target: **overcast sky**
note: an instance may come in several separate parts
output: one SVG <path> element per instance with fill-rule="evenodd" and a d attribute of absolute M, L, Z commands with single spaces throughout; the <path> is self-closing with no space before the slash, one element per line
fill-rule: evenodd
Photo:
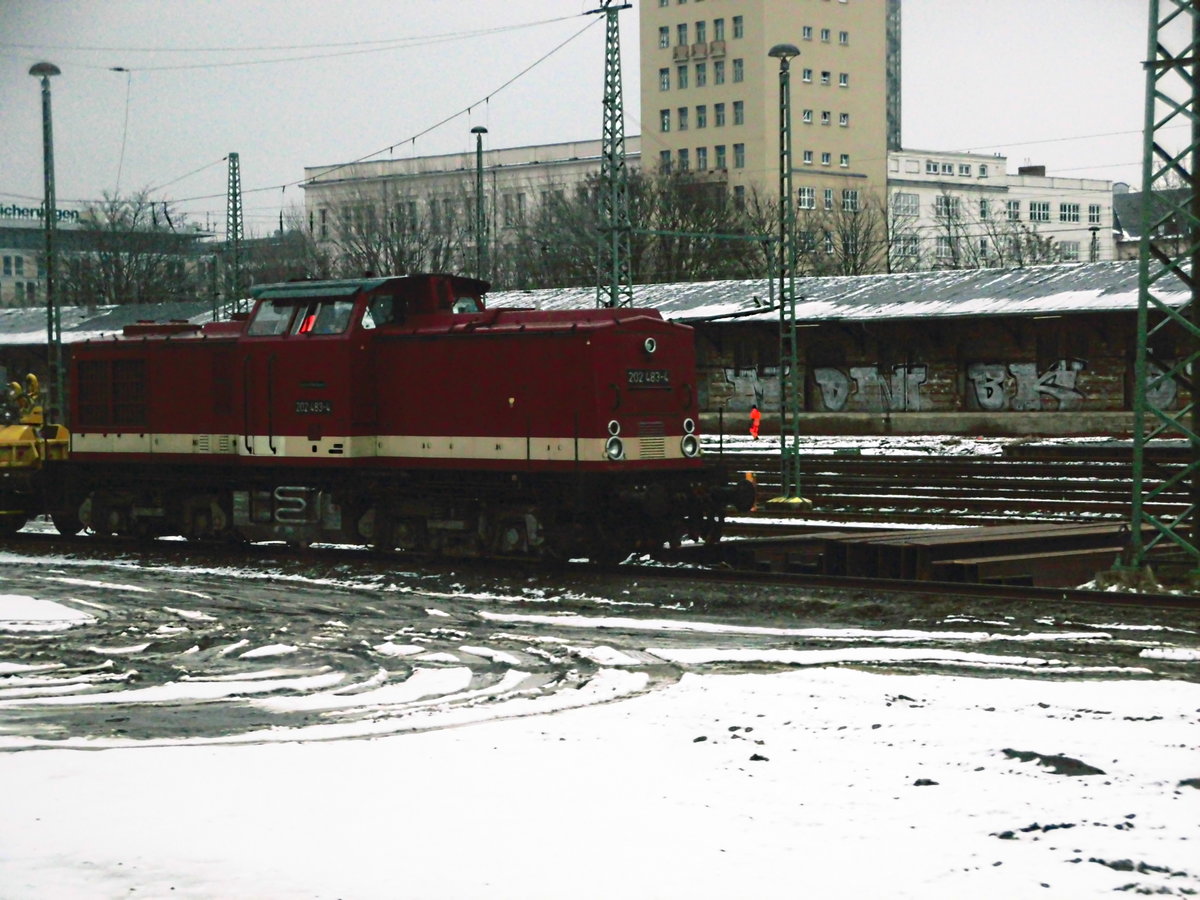
<path fill-rule="evenodd" d="M 195 222 L 224 223 L 228 152 L 239 152 L 248 236 L 270 233 L 282 207 L 302 203 L 303 167 L 349 161 L 391 148 L 396 157 L 473 150 L 472 126 L 487 126 L 489 148 L 600 138 L 604 32 L 601 17 L 584 15 L 598 0 L 122 0 L 0 0 L 0 116 L 6 136 L 0 147 L 0 204 L 39 206 L 42 195 L 41 109 L 37 80 L 27 75 L 30 64 L 47 59 L 63 70 L 52 82 L 56 179 L 60 205 L 151 187 L 157 198 L 176 200 Z M 1026 162 L 1047 165 L 1048 174 L 1139 183 L 1147 16 L 1142 0 L 903 0 L 903 140 L 908 149 L 1004 152 L 1011 170 Z M 628 135 L 640 134 L 636 9 L 621 14 Z"/>

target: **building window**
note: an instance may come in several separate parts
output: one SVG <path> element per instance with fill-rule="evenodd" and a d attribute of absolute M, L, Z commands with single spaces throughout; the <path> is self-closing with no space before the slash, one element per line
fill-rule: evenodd
<path fill-rule="evenodd" d="M 831 36 L 831 30 L 828 28 L 822 28 L 820 31 L 820 40 L 825 43 L 830 42 Z"/>
<path fill-rule="evenodd" d="M 981 220 L 988 220 L 990 217 L 990 203 L 988 198 L 982 198 L 979 202 L 979 216 Z"/>
<path fill-rule="evenodd" d="M 660 132 L 669 132 L 671 129 L 671 125 L 670 110 L 663 109 L 665 110 L 660 110 Z"/>
<path fill-rule="evenodd" d="M 978 174 L 980 178 L 987 178 L 989 174 L 989 168 L 987 164 L 980 164 Z"/>
<path fill-rule="evenodd" d="M 744 20 L 742 15 L 732 17 L 733 39 L 740 39 L 744 37 Z"/>
<path fill-rule="evenodd" d="M 3 274 L 6 276 L 12 276 L 12 256 L 5 256 L 3 259 Z"/>
<path fill-rule="evenodd" d="M 821 73 L 821 81 L 820 83 L 824 86 L 829 86 L 831 83 L 831 77 L 832 73 L 829 71 L 824 71 L 824 69 Z"/>
<path fill-rule="evenodd" d="M 688 25 L 685 23 L 681 23 L 677 25 L 677 45 L 689 45 L 688 36 Z"/>
<path fill-rule="evenodd" d="M 685 65 L 676 66 L 676 84 L 678 89 L 682 90 L 688 88 L 688 67 Z"/>
<path fill-rule="evenodd" d="M 833 235 L 831 231 L 824 231 L 824 252 L 828 255 L 833 255 L 835 250 Z"/>
<path fill-rule="evenodd" d="M 670 73 L 669 68 L 661 68 L 659 71 L 659 87 L 660 91 L 666 91 L 670 89 Z"/>
<path fill-rule="evenodd" d="M 744 185 L 736 185 L 734 188 L 734 200 L 735 208 L 742 211 L 745 207 L 745 194 L 746 190 Z"/>
<path fill-rule="evenodd" d="M 802 27 L 802 39 L 806 41 L 812 41 L 813 31 L 812 27 L 807 25 Z"/>
<path fill-rule="evenodd" d="M 662 150 L 660 153 L 660 169 L 664 172 L 671 172 L 672 154 L 670 150 Z"/>
<path fill-rule="evenodd" d="M 1078 261 L 1080 258 L 1080 242 L 1076 241 L 1060 241 L 1058 244 L 1061 254 L 1061 258 L 1065 261 Z"/>
<path fill-rule="evenodd" d="M 717 85 L 721 85 L 725 83 L 725 63 L 723 60 L 714 61 L 713 67 L 714 71 L 714 83 Z"/>
<path fill-rule="evenodd" d="M 813 109 L 804 109 L 802 112 L 802 122 L 805 124 L 812 124 L 813 120 Z"/>
<path fill-rule="evenodd" d="M 839 32 L 839 44 L 846 47 L 849 43 L 849 32 L 844 30 Z"/>
<path fill-rule="evenodd" d="M 678 130 L 683 131 L 688 129 L 688 107 L 680 107 L 677 111 Z"/>
<path fill-rule="evenodd" d="M 848 127 L 849 123 L 850 117 L 848 113 L 839 113 L 839 126 L 844 127 Z"/>
<path fill-rule="evenodd" d="M 947 162 L 943 162 L 940 167 L 941 175 L 953 175 L 954 171 L 954 167 L 952 163 Z"/>
<path fill-rule="evenodd" d="M 704 21 L 699 21 L 695 23 L 695 39 L 697 44 L 703 44 L 707 42 L 707 23 Z"/>
<path fill-rule="evenodd" d="M 893 246 L 898 257 L 915 258 L 919 256 L 920 252 L 920 240 L 918 235 L 899 235 L 894 239 Z"/>
<path fill-rule="evenodd" d="M 708 152 L 706 147 L 698 147 L 696 150 L 696 165 L 697 169 L 703 171 L 708 169 Z"/>
<path fill-rule="evenodd" d="M 733 145 L 734 167 L 740 169 L 745 167 L 745 145 L 742 143 L 736 143 Z"/>
<path fill-rule="evenodd" d="M 1060 222 L 1080 222 L 1080 203 L 1059 203 L 1059 218 Z"/>
<path fill-rule="evenodd" d="M 722 18 L 717 18 L 713 20 L 714 41 L 725 41 L 725 20 Z"/>
<path fill-rule="evenodd" d="M 1050 222 L 1050 203 L 1047 201 L 1031 201 L 1029 205 L 1029 220 L 1032 222 Z"/>
<path fill-rule="evenodd" d="M 697 88 L 706 86 L 707 82 L 707 63 L 697 63 L 695 69 L 695 85 Z"/>
<path fill-rule="evenodd" d="M 663 25 L 659 30 L 658 46 L 661 48 L 669 48 L 670 44 L 670 34 L 669 27 Z"/>
<path fill-rule="evenodd" d="M 842 211 L 857 212 L 859 209 L 859 192 L 855 189 L 844 189 L 842 192 Z"/>
<path fill-rule="evenodd" d="M 812 165 L 813 161 L 813 151 L 809 150 L 804 150 L 802 158 L 805 165 Z"/>
<path fill-rule="evenodd" d="M 940 259 L 951 259 L 953 256 L 953 245 L 951 237 L 947 236 L 937 236 L 936 241 L 936 256 Z"/>
<path fill-rule="evenodd" d="M 744 60 L 739 58 L 732 61 L 732 79 L 734 83 L 741 83 L 744 79 Z"/>
<path fill-rule="evenodd" d="M 833 205 L 834 191 L 830 188 L 825 188 L 823 191 L 823 208 L 827 211 L 832 211 Z"/>
<path fill-rule="evenodd" d="M 806 83 L 811 83 L 813 78 L 813 70 L 810 68 L 803 68 L 802 71 L 802 80 Z"/>
<path fill-rule="evenodd" d="M 658 5 L 660 8 L 669 6 L 669 0 L 658 0 Z"/>
<path fill-rule="evenodd" d="M 689 151 L 685 148 L 678 149 L 678 167 L 680 172 L 685 172 L 689 170 Z"/>
<path fill-rule="evenodd" d="M 935 216 L 939 218 L 956 219 L 960 218 L 960 198 L 948 195 L 942 194 L 935 197 Z"/>
<path fill-rule="evenodd" d="M 937 162 L 932 160 L 926 160 L 925 165 L 925 173 L 936 175 L 939 170 Z"/>
<path fill-rule="evenodd" d="M 847 88 L 849 81 L 849 73 L 839 73 L 839 86 L 843 88 Z"/>
<path fill-rule="evenodd" d="M 696 108 L 696 128 L 698 129 L 707 127 L 707 105 L 698 105 Z"/>
<path fill-rule="evenodd" d="M 1098 204 L 1090 204 L 1088 208 L 1088 220 L 1089 224 L 1097 225 L 1101 224 L 1102 207 Z"/>
<path fill-rule="evenodd" d="M 739 100 L 737 101 L 733 101 L 732 107 L 733 115 L 733 125 L 744 125 L 744 102 Z"/>
<path fill-rule="evenodd" d="M 831 152 L 821 152 L 821 163 L 823 166 L 827 166 L 831 165 Z"/>
<path fill-rule="evenodd" d="M 893 197 L 893 215 L 900 217 L 917 217 L 919 214 L 919 195 L 914 193 L 907 193 L 897 192 Z"/>
<path fill-rule="evenodd" d="M 717 145 L 714 147 L 715 157 L 715 166 L 719 169 L 725 169 L 727 166 L 726 149 L 726 145 Z"/>
<path fill-rule="evenodd" d="M 715 127 L 724 127 L 726 123 L 726 107 L 725 103 L 716 103 L 714 106 L 714 119 Z"/>
<path fill-rule="evenodd" d="M 23 277 L 25 273 L 25 258 L 22 256 L 16 256 L 14 259 L 14 271 L 16 276 Z"/>
<path fill-rule="evenodd" d="M 963 164 L 961 162 L 958 166 L 958 175 L 964 177 L 970 177 L 972 174 L 972 166 L 969 164 Z"/>
<path fill-rule="evenodd" d="M 824 126 L 829 126 L 832 120 L 832 116 L 830 111 L 822 111 L 821 116 L 821 124 Z"/>
<path fill-rule="evenodd" d="M 1020 212 L 1021 202 L 1018 200 L 1008 200 L 1006 203 L 1006 213 L 1008 221 L 1020 221 L 1021 216 Z"/>
<path fill-rule="evenodd" d="M 815 187 L 800 187 L 798 191 L 798 208 L 803 209 L 815 209 L 816 203 L 816 191 Z"/>
<path fill-rule="evenodd" d="M 839 155 L 839 165 L 844 168 L 848 168 L 850 164 L 850 155 L 844 153 Z"/>

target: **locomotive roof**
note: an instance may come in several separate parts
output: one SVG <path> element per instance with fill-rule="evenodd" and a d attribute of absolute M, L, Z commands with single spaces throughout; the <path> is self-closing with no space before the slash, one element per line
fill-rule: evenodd
<path fill-rule="evenodd" d="M 360 292 L 369 292 L 389 285 L 396 287 L 411 285 L 436 277 L 450 280 L 453 285 L 484 294 L 490 286 L 487 282 L 458 275 L 437 275 L 426 273 L 415 273 L 410 275 L 377 277 L 369 276 L 361 278 L 314 281 L 296 281 L 259 285 L 249 288 L 250 296 L 255 299 L 283 300 L 322 297 L 354 296 Z"/>

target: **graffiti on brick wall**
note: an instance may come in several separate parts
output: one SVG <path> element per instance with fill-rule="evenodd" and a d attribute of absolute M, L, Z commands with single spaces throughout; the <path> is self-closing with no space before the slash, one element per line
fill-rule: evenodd
<path fill-rule="evenodd" d="M 1165 371 L 1162 367 L 1153 362 L 1149 362 L 1146 380 L 1147 385 L 1146 398 L 1150 406 L 1162 410 L 1175 409 L 1178 397 L 1178 382 L 1173 378 L 1163 378 Z"/>
<path fill-rule="evenodd" d="M 1088 367 L 1086 361 L 1072 358 L 1060 360 L 1044 372 L 1039 373 L 1035 363 L 973 363 L 967 367 L 967 377 L 976 407 L 989 411 L 1081 410 L 1084 396 L 1078 387 L 1078 375 Z"/>
<path fill-rule="evenodd" d="M 835 367 L 818 367 L 813 369 L 813 376 L 817 386 L 817 398 L 820 408 L 832 412 L 855 411 L 881 412 L 886 411 L 922 411 L 925 407 L 920 388 L 927 380 L 928 370 L 926 365 L 893 366 L 889 375 L 881 375 L 879 365 L 851 366 L 845 370 Z"/>
<path fill-rule="evenodd" d="M 775 367 L 764 367 L 761 371 L 757 369 L 739 369 L 730 367 L 715 372 L 708 378 L 707 395 L 711 407 L 722 407 L 729 411 L 749 411 L 751 407 L 756 405 L 763 409 L 774 409 L 778 407 L 780 394 L 779 385 L 779 369 Z"/>

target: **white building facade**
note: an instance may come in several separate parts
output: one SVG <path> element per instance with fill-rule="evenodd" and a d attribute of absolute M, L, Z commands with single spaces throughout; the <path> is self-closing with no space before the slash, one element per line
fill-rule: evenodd
<path fill-rule="evenodd" d="M 888 153 L 889 231 L 891 267 L 892 271 L 1025 265 L 1049 262 L 1114 260 L 1111 181 L 1047 176 L 1043 166 L 1022 166 L 1016 174 L 1008 174 L 1006 157 L 995 155 L 903 150 Z"/>

